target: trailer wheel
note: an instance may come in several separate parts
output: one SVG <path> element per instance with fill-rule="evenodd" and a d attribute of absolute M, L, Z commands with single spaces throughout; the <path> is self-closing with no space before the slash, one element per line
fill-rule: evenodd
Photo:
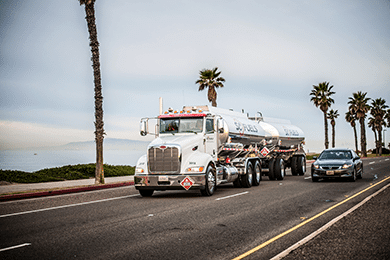
<path fill-rule="evenodd" d="M 262 172 L 261 171 L 261 165 L 259 161 L 256 161 L 253 172 L 253 186 L 259 186 L 260 184 Z"/>
<path fill-rule="evenodd" d="M 253 167 L 251 162 L 248 162 L 246 172 L 244 175 L 241 175 L 241 183 L 242 187 L 246 188 L 250 188 L 252 186 L 253 178 Z"/>
<path fill-rule="evenodd" d="M 304 156 L 299 156 L 297 160 L 298 172 L 299 175 L 304 175 L 306 171 L 306 157 Z"/>
<path fill-rule="evenodd" d="M 269 180 L 275 180 L 275 159 L 271 159 L 269 162 L 269 172 L 268 174 Z"/>
<path fill-rule="evenodd" d="M 205 188 L 200 190 L 202 195 L 205 196 L 212 196 L 216 188 L 216 183 L 215 172 L 213 168 L 214 167 L 208 166 L 206 173 L 206 179 Z"/>
<path fill-rule="evenodd" d="M 153 194 L 154 190 L 149 190 L 139 189 L 139 192 L 142 197 L 151 197 Z"/>
<path fill-rule="evenodd" d="M 283 159 L 281 158 L 277 158 L 275 162 L 275 176 L 277 180 L 283 180 L 285 175 L 285 163 Z"/>
<path fill-rule="evenodd" d="M 291 171 L 293 176 L 297 176 L 298 174 L 298 157 L 294 156 L 291 159 Z"/>

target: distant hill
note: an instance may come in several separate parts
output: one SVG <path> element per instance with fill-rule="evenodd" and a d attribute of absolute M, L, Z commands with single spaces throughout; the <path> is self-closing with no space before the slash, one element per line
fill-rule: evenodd
<path fill-rule="evenodd" d="M 147 147 L 147 145 L 151 142 L 147 141 L 140 141 L 125 139 L 105 138 L 104 141 L 103 146 L 104 150 L 139 150 L 146 151 Z M 70 150 L 91 150 L 95 149 L 95 141 L 88 141 L 84 142 L 72 142 L 65 145 L 53 147 L 50 148 L 52 148 Z"/>

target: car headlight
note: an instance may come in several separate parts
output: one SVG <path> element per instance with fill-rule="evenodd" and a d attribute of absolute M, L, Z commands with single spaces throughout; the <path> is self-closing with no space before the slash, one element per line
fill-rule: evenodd
<path fill-rule="evenodd" d="M 202 172 L 204 169 L 204 167 L 202 166 L 199 167 L 199 166 L 195 167 L 190 167 L 185 170 L 188 172 Z"/>
<path fill-rule="evenodd" d="M 345 164 L 341 167 L 344 169 L 348 169 L 348 168 L 352 167 L 352 164 Z"/>
<path fill-rule="evenodd" d="M 319 169 L 319 165 L 312 164 L 314 165 L 312 165 L 315 169 Z"/>
<path fill-rule="evenodd" d="M 142 168 L 138 168 L 138 166 L 135 170 L 135 173 L 144 173 L 144 169 Z"/>

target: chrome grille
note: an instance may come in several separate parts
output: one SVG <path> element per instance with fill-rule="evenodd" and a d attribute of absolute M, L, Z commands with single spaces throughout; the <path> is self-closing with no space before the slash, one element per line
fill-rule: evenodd
<path fill-rule="evenodd" d="M 173 147 L 165 146 L 164 149 L 157 147 L 153 147 L 149 148 L 148 153 L 148 157 L 149 173 L 159 173 L 170 174 L 179 173 L 180 169 L 180 165 L 179 150 L 177 147 Z"/>

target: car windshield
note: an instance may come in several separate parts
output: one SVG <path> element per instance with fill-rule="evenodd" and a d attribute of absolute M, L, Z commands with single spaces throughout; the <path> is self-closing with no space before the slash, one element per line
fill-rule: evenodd
<path fill-rule="evenodd" d="M 165 119 L 165 118 L 160 119 L 160 133 L 201 133 L 203 130 L 203 117 L 195 117 L 193 118 L 169 118 Z"/>
<path fill-rule="evenodd" d="M 336 150 L 332 151 L 323 151 L 320 156 L 319 159 L 325 160 L 338 159 L 352 159 L 352 155 L 350 151 Z"/>

